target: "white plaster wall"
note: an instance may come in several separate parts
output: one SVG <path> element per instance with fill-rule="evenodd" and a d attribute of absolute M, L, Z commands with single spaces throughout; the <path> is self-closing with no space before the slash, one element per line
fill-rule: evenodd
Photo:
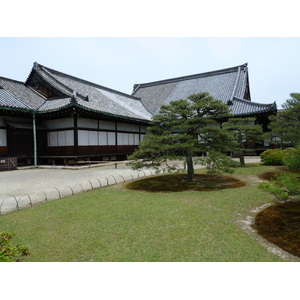
<path fill-rule="evenodd" d="M 78 131 L 78 145 L 81 146 L 95 146 L 99 145 L 98 137 L 98 133 L 97 131 L 79 130 Z"/>
<path fill-rule="evenodd" d="M 129 145 L 129 134 L 127 133 L 119 133 L 118 131 L 117 136 L 118 145 Z"/>
<path fill-rule="evenodd" d="M 78 127 L 82 127 L 94 129 L 98 129 L 98 122 L 97 120 L 82 118 L 78 118 Z"/>
<path fill-rule="evenodd" d="M 108 139 L 107 142 L 108 140 L 108 145 L 116 145 L 116 136 L 114 132 L 108 132 L 107 135 Z"/>
<path fill-rule="evenodd" d="M 74 144 L 74 134 L 73 130 L 68 130 L 66 131 L 57 131 L 49 132 L 48 135 L 48 146 L 52 147 L 61 146 L 73 146 Z"/>
<path fill-rule="evenodd" d="M 57 141 L 58 146 L 65 146 L 66 144 L 66 136 L 65 131 L 58 131 L 57 136 L 58 134 L 57 139 L 58 137 L 58 143 Z"/>
<path fill-rule="evenodd" d="M 81 146 L 85 146 L 89 145 L 88 140 L 88 131 L 86 130 L 78 130 L 78 145 Z"/>
<path fill-rule="evenodd" d="M 127 133 L 119 133 L 117 134 L 118 140 L 118 145 L 138 145 L 139 141 L 139 134 Z"/>
<path fill-rule="evenodd" d="M 96 131 L 89 131 L 88 134 L 89 145 L 96 145 L 100 144 L 98 142 L 98 132 Z"/>
<path fill-rule="evenodd" d="M 78 130 L 78 145 L 81 146 L 96 146 L 98 145 L 103 146 L 112 145 L 116 145 L 116 141 L 115 134 L 114 132 L 96 131 L 82 130 Z M 128 135 L 127 137 L 127 145 L 128 143 Z M 122 135 L 122 139 L 123 141 L 123 137 Z"/>
<path fill-rule="evenodd" d="M 139 134 L 134 134 L 134 145 L 138 145 L 139 143 Z"/>
<path fill-rule="evenodd" d="M 78 146 L 96 146 L 98 145 L 103 146 L 112 145 L 116 145 L 116 136 L 114 132 L 108 132 L 85 130 L 78 130 Z M 74 145 L 74 134 L 73 130 L 69 130 L 65 131 L 52 131 L 48 133 L 48 145 L 53 147 L 58 146 L 70 146 Z M 138 145 L 140 139 L 140 135 L 136 133 L 122 133 L 118 132 L 117 135 L 118 141 L 118 145 Z M 141 135 L 141 139 L 142 139 L 144 135 Z"/>
<path fill-rule="evenodd" d="M 122 131 L 137 132 L 139 132 L 139 126 L 134 124 L 118 123 L 117 124 L 117 130 Z"/>
<path fill-rule="evenodd" d="M 99 129 L 110 130 L 115 130 L 115 124 L 114 122 L 104 121 L 100 120 L 99 123 Z"/>
<path fill-rule="evenodd" d="M 43 125 L 49 129 L 59 129 L 73 127 L 74 125 L 74 123 L 73 118 L 62 118 L 64 119 L 47 120 L 43 121 L 42 124 Z"/>
<path fill-rule="evenodd" d="M 134 145 L 134 134 L 129 134 L 129 145 Z"/>
<path fill-rule="evenodd" d="M 100 146 L 104 146 L 108 145 L 108 139 L 107 132 L 98 132 L 98 136 L 99 144 Z"/>
<path fill-rule="evenodd" d="M 66 146 L 74 146 L 74 131 L 72 130 L 67 130 L 66 132 L 65 130 L 66 136 Z"/>
<path fill-rule="evenodd" d="M 53 132 L 49 132 L 48 135 L 48 146 L 52 147 L 53 146 L 58 146 L 58 139 L 57 135 L 58 137 L 57 131 Z"/>

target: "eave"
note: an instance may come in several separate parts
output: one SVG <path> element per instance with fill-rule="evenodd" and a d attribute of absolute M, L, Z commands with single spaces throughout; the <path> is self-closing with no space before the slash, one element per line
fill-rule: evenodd
<path fill-rule="evenodd" d="M 99 116 L 103 117 L 107 119 L 116 120 L 123 120 L 129 122 L 127 121 L 134 123 L 142 123 L 146 125 L 149 124 L 150 120 L 149 121 L 144 119 L 134 118 L 124 116 L 96 110 L 85 107 L 77 103 L 71 103 L 67 105 L 62 107 L 44 111 L 37 111 L 37 115 L 40 116 L 52 114 L 53 115 L 57 114 L 64 111 L 71 110 L 77 109 L 83 112 L 88 113 L 94 116 L 95 117 L 99 118 Z"/>

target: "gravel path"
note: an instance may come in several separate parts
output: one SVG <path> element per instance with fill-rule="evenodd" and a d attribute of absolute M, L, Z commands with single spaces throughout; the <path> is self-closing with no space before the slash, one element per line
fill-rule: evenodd
<path fill-rule="evenodd" d="M 68 196 L 96 188 L 126 181 L 151 175 L 151 171 L 147 170 L 139 172 L 132 170 L 124 164 L 117 164 L 117 170 L 115 163 L 103 164 L 98 166 L 74 168 L 68 167 L 54 167 L 24 168 L 12 171 L 0 172 L 0 214 L 4 214 L 17 209 L 31 206 L 37 203 L 43 202 Z"/>
<path fill-rule="evenodd" d="M 149 170 L 137 172 L 132 170 L 124 163 L 107 163 L 89 167 L 70 168 L 62 167 L 54 167 L 46 166 L 38 168 L 24 168 L 12 171 L 8 171 L 0 172 L 0 215 L 23 207 L 27 207 L 37 203 L 60 198 L 92 189 L 108 185 L 122 182 L 155 174 Z M 260 162 L 259 157 L 248 157 L 245 162 Z M 195 167 L 201 168 L 200 165 Z"/>
<path fill-rule="evenodd" d="M 117 170 L 114 165 L 107 165 L 102 167 L 96 167 L 76 169 L 68 168 L 59 168 L 43 167 L 35 169 L 34 168 L 28 169 L 23 169 L 12 171 L 0 172 L 0 194 L 11 194 L 19 196 L 28 193 L 33 193 L 39 191 L 43 191 L 54 188 L 54 187 L 59 189 L 78 184 L 84 184 L 90 180 L 98 179 L 102 180 L 111 175 L 117 176 L 119 174 L 124 176 L 136 173 L 124 165 L 119 165 Z"/>

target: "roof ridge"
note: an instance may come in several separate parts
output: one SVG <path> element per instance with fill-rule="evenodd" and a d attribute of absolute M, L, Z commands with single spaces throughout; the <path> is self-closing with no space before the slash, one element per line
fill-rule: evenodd
<path fill-rule="evenodd" d="M 238 69 L 237 74 L 234 86 L 232 93 L 232 94 L 229 101 L 232 101 L 233 98 L 237 88 L 237 84 L 239 80 L 240 76 L 240 72 L 241 68 L 239 66 Z"/>
<path fill-rule="evenodd" d="M 70 94 L 67 96 L 72 96 L 72 95 L 74 91 L 69 87 L 60 81 L 55 78 L 47 69 L 47 67 L 45 67 L 37 63 L 34 63 L 34 68 L 38 73 L 40 68 L 43 72 L 47 72 L 45 73 L 52 78 L 56 83 L 60 85 L 67 90 Z M 80 97 L 84 98 L 85 97 L 76 91 L 76 94 Z M 65 93 L 65 91 L 61 90 L 61 92 Z M 41 73 L 40 75 L 43 77 L 44 77 Z"/>
<path fill-rule="evenodd" d="M 246 63 L 241 65 L 233 67 L 222 69 L 206 72 L 189 75 L 178 77 L 171 78 L 147 83 L 134 84 L 133 91 L 134 94 L 140 87 L 153 86 L 153 85 L 169 83 L 174 82 L 199 78 L 222 74 L 229 73 L 236 71 L 240 68 L 244 68 L 247 67 L 248 63 Z"/>
<path fill-rule="evenodd" d="M 25 83 L 21 81 L 13 79 L 0 76 L 0 80 L 1 79 L 12 81 L 16 83 L 17 83 L 25 85 Z"/>
<path fill-rule="evenodd" d="M 140 100 L 140 98 L 129 94 L 112 89 L 86 80 L 61 72 L 47 67 L 39 64 L 38 65 L 47 71 L 53 76 L 51 73 L 52 72 L 68 77 L 86 84 L 92 85 L 94 87 L 103 89 L 114 93 L 129 97 L 135 100 Z M 57 82 L 58 80 L 54 78 Z"/>

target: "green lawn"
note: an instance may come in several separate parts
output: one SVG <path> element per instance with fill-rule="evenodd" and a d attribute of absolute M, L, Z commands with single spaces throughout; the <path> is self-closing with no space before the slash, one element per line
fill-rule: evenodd
<path fill-rule="evenodd" d="M 14 242 L 19 242 L 28 246 L 31 254 L 25 261 L 128 261 L 158 261 L 162 262 L 169 261 L 199 262 L 212 261 L 283 261 L 260 245 L 257 240 L 242 229 L 237 222 L 241 215 L 246 217 L 251 209 L 271 201 L 269 196 L 257 188 L 253 176 L 275 168 L 256 165 L 251 165 L 245 168 L 239 168 L 234 176 L 249 183 L 243 187 L 216 191 L 204 192 L 190 191 L 182 192 L 154 193 L 134 191 L 126 189 L 126 183 L 103 188 L 42 204 L 26 209 L 14 212 L 0 217 L 0 231 L 13 231 L 17 233 Z"/>

